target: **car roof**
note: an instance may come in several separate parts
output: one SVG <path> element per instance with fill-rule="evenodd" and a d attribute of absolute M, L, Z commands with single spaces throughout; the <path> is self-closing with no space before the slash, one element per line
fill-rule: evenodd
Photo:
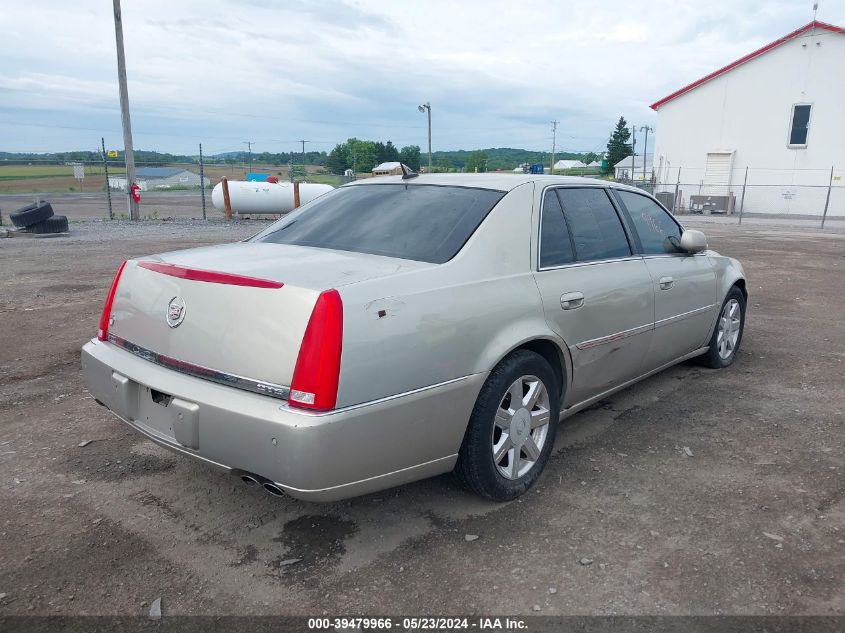
<path fill-rule="evenodd" d="M 610 181 L 594 178 L 529 174 L 520 174 L 504 172 L 487 172 L 489 173 L 445 174 L 424 174 L 405 180 L 400 176 L 384 176 L 359 179 L 344 186 L 352 186 L 392 184 L 452 186 L 469 187 L 505 191 L 509 191 L 525 183 L 534 182 L 547 186 L 556 184 L 565 185 L 609 186 L 618 188 L 631 189 L 631 187 Z"/>

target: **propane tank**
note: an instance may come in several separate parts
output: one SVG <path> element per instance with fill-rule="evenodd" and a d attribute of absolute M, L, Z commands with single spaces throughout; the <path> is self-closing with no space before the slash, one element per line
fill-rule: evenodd
<path fill-rule="evenodd" d="M 272 214 L 286 213 L 294 210 L 294 189 L 293 184 L 288 182 L 280 183 L 244 181 L 228 181 L 228 187 L 231 210 L 241 213 Z M 309 183 L 299 183 L 300 205 L 305 204 L 318 197 L 334 189 L 331 185 Z M 225 207 L 221 183 L 217 183 L 212 192 L 212 203 L 216 209 L 223 211 Z"/>

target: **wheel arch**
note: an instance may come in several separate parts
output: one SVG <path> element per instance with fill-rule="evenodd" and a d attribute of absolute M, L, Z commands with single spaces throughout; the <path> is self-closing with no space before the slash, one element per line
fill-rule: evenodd
<path fill-rule="evenodd" d="M 571 371 L 571 361 L 565 344 L 548 335 L 540 335 L 527 338 L 514 345 L 501 354 L 491 366 L 491 369 L 499 364 L 505 358 L 514 352 L 522 349 L 534 352 L 544 358 L 550 365 L 558 381 L 560 401 L 562 403 L 570 383 Z"/>

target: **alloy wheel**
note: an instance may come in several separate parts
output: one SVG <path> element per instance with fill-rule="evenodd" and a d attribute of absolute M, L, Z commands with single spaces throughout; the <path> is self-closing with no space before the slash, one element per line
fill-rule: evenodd
<path fill-rule="evenodd" d="M 528 473 L 540 457 L 548 436 L 550 417 L 550 404 L 548 390 L 541 380 L 535 376 L 525 375 L 513 382 L 504 395 L 496 412 L 492 437 L 492 450 L 493 460 L 499 473 L 508 480 L 516 480 Z"/>

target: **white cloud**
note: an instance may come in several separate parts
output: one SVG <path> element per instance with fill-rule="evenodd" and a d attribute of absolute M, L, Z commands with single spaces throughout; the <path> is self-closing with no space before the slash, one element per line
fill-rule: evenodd
<path fill-rule="evenodd" d="M 741 7 L 727 0 L 709 2 L 657 0 L 636 6 L 617 0 L 583 6 L 557 2 L 365 2 L 190 0 L 124 0 L 123 11 L 130 98 L 137 147 L 192 152 L 199 141 L 217 151 L 241 148 L 240 138 L 255 140 L 257 150 L 296 149 L 295 138 L 311 138 L 321 150 L 351 135 L 424 145 L 425 121 L 415 106 L 430 99 L 433 106 L 435 149 L 512 146 L 546 149 L 550 144 L 549 120 L 560 119 L 559 148 L 575 150 L 600 149 L 619 114 L 638 123 L 654 123 L 648 103 L 805 23 L 812 17 L 803 2 L 750 0 Z M 0 47 L 0 149 L 66 149 L 92 145 L 101 134 L 119 144 L 120 134 L 112 16 L 108 2 L 85 0 L 69 3 L 33 0 L 4 7 L 0 21 L 5 36 Z M 835 23 L 845 23 L 845 7 L 838 6 L 818 18 Z"/>

